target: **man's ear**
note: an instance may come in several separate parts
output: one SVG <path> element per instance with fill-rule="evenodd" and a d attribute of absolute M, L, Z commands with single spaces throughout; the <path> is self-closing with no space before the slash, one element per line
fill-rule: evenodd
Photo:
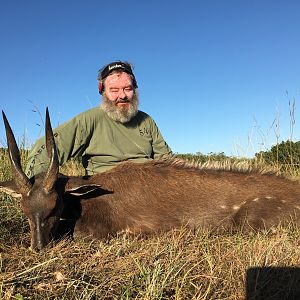
<path fill-rule="evenodd" d="M 0 182 L 0 192 L 3 192 L 11 196 L 12 197 L 17 198 L 21 198 L 22 196 L 19 192 L 19 190 L 15 184 L 13 180 L 10 181 Z"/>

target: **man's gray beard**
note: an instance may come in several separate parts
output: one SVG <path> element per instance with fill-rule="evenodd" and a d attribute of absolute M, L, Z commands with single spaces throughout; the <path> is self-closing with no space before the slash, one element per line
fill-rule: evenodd
<path fill-rule="evenodd" d="M 107 98 L 105 94 L 103 94 L 102 99 L 101 107 L 107 114 L 113 120 L 124 124 L 128 122 L 137 114 L 139 101 L 136 92 L 135 92 L 131 101 L 126 100 L 127 103 L 128 101 L 128 105 L 124 106 L 117 106 L 117 102 L 123 102 L 119 100 L 112 101 Z"/>

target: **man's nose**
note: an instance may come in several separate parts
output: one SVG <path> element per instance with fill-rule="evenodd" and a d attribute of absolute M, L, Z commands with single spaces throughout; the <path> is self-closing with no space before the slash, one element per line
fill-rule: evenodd
<path fill-rule="evenodd" d="M 126 95 L 123 89 L 121 89 L 120 88 L 118 97 L 121 99 L 125 99 L 126 97 Z"/>

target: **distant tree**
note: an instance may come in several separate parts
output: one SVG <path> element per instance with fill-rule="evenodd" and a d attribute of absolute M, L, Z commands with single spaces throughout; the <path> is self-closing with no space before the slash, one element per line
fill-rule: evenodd
<path fill-rule="evenodd" d="M 189 160 L 193 160 L 201 162 L 212 161 L 219 161 L 232 159 L 228 156 L 226 156 L 224 152 L 217 153 L 211 152 L 207 154 L 204 154 L 200 152 L 196 152 L 196 154 L 186 153 L 188 154 L 176 154 L 177 157 L 183 158 Z"/>
<path fill-rule="evenodd" d="M 265 161 L 267 163 L 273 164 L 275 163 L 281 165 L 289 165 L 295 167 L 299 167 L 300 165 L 300 141 L 296 142 L 295 142 L 288 140 L 287 141 L 283 141 L 279 144 L 273 146 L 270 150 L 266 151 L 261 151 L 255 154 L 256 159 L 261 159 Z"/>

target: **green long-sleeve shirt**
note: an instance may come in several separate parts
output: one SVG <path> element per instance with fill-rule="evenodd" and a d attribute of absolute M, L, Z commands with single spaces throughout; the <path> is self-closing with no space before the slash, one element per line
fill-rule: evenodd
<path fill-rule="evenodd" d="M 80 114 L 69 121 L 61 125 L 54 130 L 54 135 L 57 147 L 60 166 L 71 158 L 82 157 L 82 162 L 87 174 L 92 174 L 105 171 L 112 168 L 122 161 L 131 160 L 135 162 L 144 162 L 148 160 L 155 159 L 171 155 L 171 150 L 164 140 L 157 126 L 151 117 L 140 110 L 130 122 L 123 124 L 112 120 L 99 106 Z M 47 169 L 49 162 L 45 145 L 45 138 L 43 137 L 36 142 L 29 154 L 29 159 L 25 173 L 30 177 Z"/>

